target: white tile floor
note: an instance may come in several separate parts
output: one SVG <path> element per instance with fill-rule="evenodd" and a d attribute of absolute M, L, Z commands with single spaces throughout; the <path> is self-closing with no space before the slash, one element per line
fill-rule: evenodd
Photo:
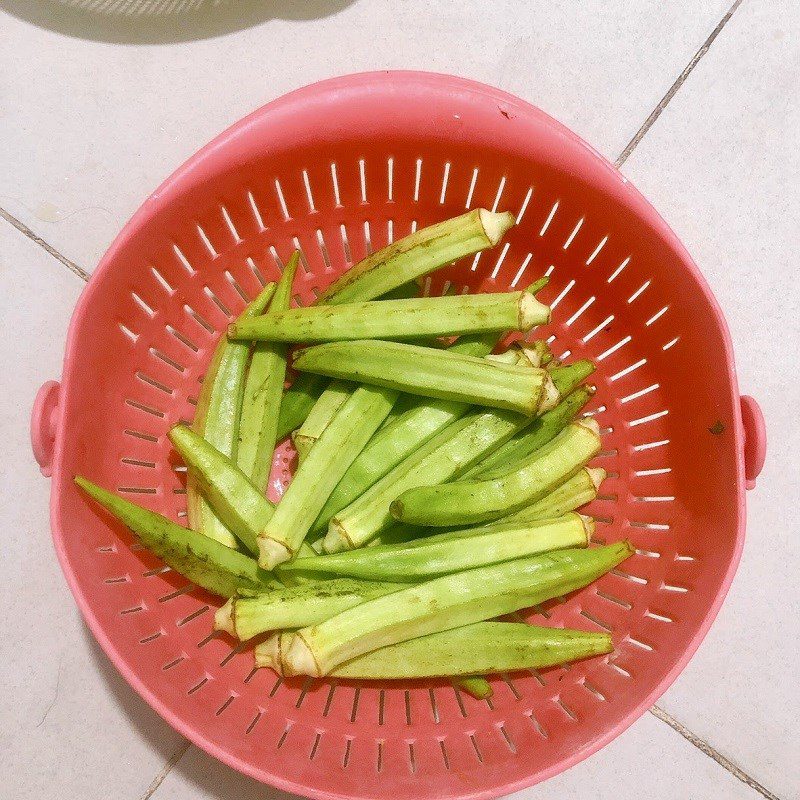
<path fill-rule="evenodd" d="M 133 24 L 108 42 L 109 27 L 93 34 L 69 4 L 0 1 L 0 206 L 78 267 L 91 271 L 104 249 L 144 196 L 190 153 L 239 116 L 289 89 L 329 75 L 371 68 L 412 67 L 457 73 L 501 86 L 545 108 L 615 159 L 731 7 L 729 1 L 518 3 L 509 0 L 487 3 L 367 0 L 265 3 L 189 16 L 182 31 L 162 21 Z M 797 735 L 796 559 L 792 558 L 789 510 L 799 498 L 796 460 L 792 458 L 793 409 L 800 396 L 788 362 L 800 350 L 795 266 L 800 215 L 797 87 L 800 83 L 800 8 L 791 0 L 744 0 L 626 161 L 622 170 L 657 206 L 687 245 L 711 283 L 732 328 L 742 388 L 762 401 L 771 435 L 768 464 L 749 500 L 748 538 L 740 571 L 718 620 L 693 662 L 658 704 L 729 763 L 722 766 L 662 721 L 649 714 L 602 752 L 547 784 L 517 794 L 521 798 L 747 798 L 800 796 Z M 44 379 L 58 377 L 66 326 L 83 282 L 43 248 L 0 218 L 1 308 L 7 331 L 0 352 L 4 389 L 0 397 L 0 433 L 5 446 L 0 517 L 6 548 L 0 564 L 0 595 L 9 629 L 0 646 L 0 730 L 0 784 L 21 800 L 52 792 L 67 798 L 174 799 L 283 796 L 234 773 L 192 747 L 169 769 L 185 745 L 121 680 L 86 634 L 48 545 L 47 482 L 36 471 L 27 442 L 27 420 L 35 389 Z M 219 24 L 242 29 L 193 41 Z M 10 14 L 42 14 L 40 26 Z M 733 775 L 738 767 L 751 785 Z"/>

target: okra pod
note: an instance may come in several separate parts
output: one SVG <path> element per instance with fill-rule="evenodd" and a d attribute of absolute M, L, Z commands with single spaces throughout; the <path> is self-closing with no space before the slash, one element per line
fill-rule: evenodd
<path fill-rule="evenodd" d="M 209 367 L 203 379 L 192 427 L 212 445 L 229 457 L 236 458 L 240 428 L 240 412 L 244 388 L 247 363 L 250 348 L 246 343 L 230 341 L 223 335 L 216 347 Z M 218 518 L 199 492 L 194 476 L 190 473 L 187 477 L 187 514 L 190 527 L 230 547 L 236 547 L 237 540 Z M 265 286 L 259 294 L 246 308 L 240 318 L 245 318 L 262 314 L 276 291 L 275 283 L 270 283 Z"/>
<path fill-rule="evenodd" d="M 350 268 L 323 293 L 320 302 L 326 304 L 340 304 L 373 299 L 390 291 L 396 287 L 464 257 L 495 246 L 516 221 L 510 212 L 494 213 L 484 209 L 476 209 L 463 215 L 421 229 L 383 248 Z"/>
<path fill-rule="evenodd" d="M 592 394 L 590 389 L 581 387 L 570 393 L 555 407 L 534 420 L 532 424 L 463 475 L 463 479 L 480 479 L 490 476 L 495 472 L 507 470 L 524 460 L 539 448 L 551 440 L 569 424 L 588 401 Z"/>
<path fill-rule="evenodd" d="M 562 516 L 590 502 L 596 498 L 600 486 L 606 474 L 602 468 L 587 468 L 583 469 L 542 498 L 512 514 L 501 518 L 492 524 L 523 524 L 532 522 L 536 520 L 546 520 Z"/>
<path fill-rule="evenodd" d="M 324 506 L 314 526 L 315 531 L 325 530 L 333 516 L 353 502 L 381 478 L 435 435 L 463 416 L 470 408 L 469 403 L 449 400 L 424 399 L 416 396 L 404 395 L 395 406 L 401 405 L 406 399 L 408 407 L 393 421 L 379 430 L 346 472 Z M 495 335 L 484 334 L 463 337 L 449 348 L 452 352 L 479 357 L 486 357 L 498 341 Z"/>
<path fill-rule="evenodd" d="M 332 553 L 361 546 L 394 523 L 389 510 L 390 503 L 403 491 L 415 487 L 430 486 L 454 479 L 531 422 L 531 418 L 505 411 L 486 410 L 472 412 L 441 431 L 392 469 L 352 503 L 332 517 L 324 543 L 325 552 Z"/>
<path fill-rule="evenodd" d="M 425 229 L 401 240 L 361 262 L 327 290 L 318 301 L 318 305 L 335 304 L 341 302 L 368 301 L 378 298 L 397 299 L 416 295 L 419 290 L 414 288 L 414 280 L 406 280 L 407 273 L 414 273 L 415 278 L 421 276 L 417 268 L 434 269 L 447 263 L 439 259 L 450 257 L 447 237 L 439 238 L 442 231 Z M 278 439 L 282 439 L 301 424 L 326 384 L 323 377 L 301 373 L 284 395 L 278 425 Z M 484 210 L 471 213 L 478 216 L 477 223 L 486 222 L 490 233 L 498 240 L 515 221 L 510 214 L 492 214 Z M 469 229 L 476 220 L 470 219 L 464 227 L 464 220 L 444 224 L 448 230 Z M 544 276 L 528 290 L 534 294 L 547 284 L 548 278 Z M 482 243 L 479 236 L 476 245 L 480 250 Z M 432 262 L 428 262 L 432 253 L 436 256 Z M 355 277 L 357 286 L 351 285 Z"/>
<path fill-rule="evenodd" d="M 531 523 L 497 525 L 445 533 L 397 545 L 384 545 L 307 558 L 300 558 L 278 568 L 277 575 L 282 579 L 293 574 L 335 575 L 382 581 L 418 582 L 459 571 L 529 556 L 552 550 L 587 546 L 594 527 L 593 520 L 572 512 L 560 518 Z"/>
<path fill-rule="evenodd" d="M 212 593 L 226 598 L 235 594 L 238 589 L 265 590 L 276 584 L 272 576 L 259 568 L 255 560 L 246 555 L 200 533 L 180 526 L 160 514 L 137 505 L 106 490 L 78 475 L 74 481 L 89 495 L 135 533 L 146 547 L 163 560 L 166 565 L 183 575 L 193 583 Z"/>
<path fill-rule="evenodd" d="M 290 387 L 284 392 L 281 402 L 276 433 L 276 441 L 280 441 L 301 425 L 328 384 L 328 379 L 323 376 L 310 373 L 299 373 L 294 379 Z"/>
<path fill-rule="evenodd" d="M 186 425 L 176 425 L 169 432 L 169 437 L 178 452 L 194 475 L 203 494 L 215 512 L 229 530 L 233 532 L 250 553 L 258 554 L 257 537 L 274 513 L 274 507 L 235 464 L 232 460 L 218 451 Z"/>
<path fill-rule="evenodd" d="M 479 568 L 435 579 L 361 604 L 315 625 L 299 629 L 292 638 L 284 658 L 285 674 L 326 675 L 343 663 L 374 650 L 421 636 L 460 627 L 513 612 L 583 587 L 631 555 L 634 549 L 628 541 L 585 550 L 568 549 Z"/>
<path fill-rule="evenodd" d="M 549 323 L 550 310 L 527 292 L 506 292 L 374 301 L 336 305 L 324 305 L 275 311 L 263 316 L 238 320 L 228 327 L 228 339 L 282 342 L 323 342 L 365 339 L 400 339 L 447 336 L 485 332 L 528 331 L 535 326 Z"/>
<path fill-rule="evenodd" d="M 435 435 L 466 413 L 470 407 L 469 403 L 450 400 L 427 399 L 412 395 L 403 395 L 395 405 L 383 425 L 346 472 L 321 511 L 313 530 L 318 532 L 326 529 L 332 517 L 355 500 L 381 478 Z M 497 334 L 484 334 L 464 335 L 448 348 L 453 353 L 483 358 L 489 355 L 498 342 Z M 533 295 L 547 285 L 549 278 L 543 277 L 527 287 L 526 293 Z M 396 413 L 396 417 L 387 422 Z"/>
<path fill-rule="evenodd" d="M 239 433 L 238 465 L 260 491 L 265 492 L 272 466 L 273 453 L 277 439 L 279 413 L 286 372 L 287 348 L 284 344 L 259 342 L 254 346 L 245 384 L 241 410 L 241 423 Z M 289 307 L 292 285 L 299 261 L 299 252 L 295 252 L 285 266 L 267 315 L 279 314 Z"/>
<path fill-rule="evenodd" d="M 376 340 L 361 340 L 323 344 L 295 351 L 293 364 L 296 369 L 430 397 L 511 410 L 533 416 L 546 410 L 554 404 L 551 380 L 546 370 L 498 363 L 454 352 L 401 343 Z"/>
<path fill-rule="evenodd" d="M 390 511 L 395 518 L 405 523 L 415 525 L 445 526 L 477 524 L 513 513 L 545 495 L 580 470 L 601 448 L 599 429 L 594 420 L 586 419 L 569 425 L 551 441 L 536 451 L 527 459 L 504 473 L 481 479 L 467 479 L 439 486 L 423 486 L 405 491 L 391 504 Z"/>
<path fill-rule="evenodd" d="M 265 632 L 299 628 L 315 624 L 363 602 L 404 588 L 402 584 L 374 583 L 343 578 L 307 585 L 273 589 L 253 596 L 234 596 L 215 613 L 214 630 L 223 630 L 243 641 Z"/>
<path fill-rule="evenodd" d="M 303 423 L 292 435 L 293 442 L 298 454 L 298 459 L 302 461 L 312 446 L 325 430 L 341 407 L 351 395 L 355 387 L 351 384 L 341 381 L 333 381 L 320 396 Z"/>
<path fill-rule="evenodd" d="M 344 473 L 369 440 L 397 399 L 397 392 L 379 387 L 359 387 L 348 398 L 302 462 L 276 508 L 275 513 L 258 536 L 259 564 L 268 570 L 294 557 L 326 501 Z"/>
<path fill-rule="evenodd" d="M 318 398 L 329 382 L 326 377 L 310 373 L 300 373 L 295 378 L 291 385 L 284 393 L 281 403 L 276 437 L 279 442 L 303 423 Z M 419 286 L 416 281 L 410 281 L 386 293 L 380 299 L 403 299 L 417 296 L 419 292 Z"/>
<path fill-rule="evenodd" d="M 611 652 L 613 647 L 610 634 L 528 625 L 524 623 L 498 622 L 480 622 L 414 639 L 376 650 L 353 659 L 333 670 L 331 676 L 353 679 L 404 679 L 467 675 L 477 672 L 491 674 L 544 668 Z"/>
<path fill-rule="evenodd" d="M 485 678 L 478 676 L 467 676 L 455 680 L 454 684 L 460 689 L 475 698 L 480 700 L 489 698 L 494 694 L 491 686 Z"/>

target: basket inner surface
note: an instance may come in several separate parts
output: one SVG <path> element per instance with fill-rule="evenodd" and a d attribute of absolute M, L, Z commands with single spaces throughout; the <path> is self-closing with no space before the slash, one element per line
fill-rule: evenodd
<path fill-rule="evenodd" d="M 312 150 L 298 146 L 282 157 L 221 170 L 129 233 L 109 258 L 113 266 L 90 285 L 84 315 L 73 331 L 64 402 L 64 439 L 55 477 L 62 489 L 54 510 L 54 530 L 62 561 L 94 629 L 131 682 L 175 724 L 199 743 L 257 778 L 318 796 L 475 796 L 548 774 L 627 719 L 678 664 L 709 613 L 736 549 L 736 445 L 723 338 L 678 255 L 626 210 L 616 209 L 600 192 L 553 166 L 458 142 L 410 142 L 401 138 L 359 148 L 358 139 Z M 523 286 L 545 273 L 552 279 L 540 297 L 554 307 L 553 324 L 531 335 L 547 337 L 557 357 L 594 359 L 597 392 L 587 411 L 602 427 L 604 448 L 594 463 L 609 471 L 600 496 L 588 511 L 597 519 L 596 543 L 631 538 L 638 550 L 631 559 L 586 589 L 523 615 L 533 623 L 613 632 L 615 653 L 567 667 L 492 677 L 494 697 L 478 702 L 443 680 L 396 684 L 278 678 L 270 670 L 253 671 L 251 649 L 210 631 L 217 600 L 189 586 L 71 488 L 76 472 L 185 524 L 185 473 L 165 434 L 172 424 L 192 418 L 198 389 L 219 333 L 266 280 L 275 280 L 294 247 L 303 253 L 294 302 L 308 304 L 348 265 L 413 229 L 478 206 L 515 212 L 519 223 L 498 248 L 433 274 L 424 291 L 500 291 Z M 293 467 L 293 451 L 283 445 L 277 453 L 269 494 L 279 498 Z"/>

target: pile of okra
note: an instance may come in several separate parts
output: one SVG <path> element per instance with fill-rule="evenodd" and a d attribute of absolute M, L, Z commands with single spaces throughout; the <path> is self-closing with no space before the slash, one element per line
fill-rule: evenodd
<path fill-rule="evenodd" d="M 485 674 L 544 667 L 611 651 L 609 634 L 500 621 L 503 617 L 586 586 L 632 554 L 629 541 L 590 547 L 594 521 L 576 510 L 596 496 L 605 472 L 587 465 L 601 448 L 597 424 L 580 413 L 592 394 L 590 361 L 558 362 L 534 329 L 550 322 L 550 309 L 535 297 L 546 277 L 519 291 L 420 297 L 421 279 L 430 272 L 498 244 L 514 223 L 513 215 L 478 209 L 416 232 L 352 266 L 309 307 L 291 308 L 292 286 L 300 254 L 294 253 L 277 282 L 267 285 L 220 338 L 203 382 L 193 424 L 173 426 L 168 437 L 187 465 L 188 529 L 76 476 L 77 484 L 140 537 L 167 565 L 225 601 L 215 616 L 215 628 L 254 645 L 255 663 L 283 674 L 390 680 L 450 676 L 477 697 L 492 693 Z M 265 497 L 276 447 L 290 434 L 297 453 L 297 470 L 278 503 Z"/>

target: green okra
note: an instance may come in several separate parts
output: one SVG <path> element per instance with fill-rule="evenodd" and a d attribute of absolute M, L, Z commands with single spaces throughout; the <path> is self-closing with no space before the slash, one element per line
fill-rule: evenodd
<path fill-rule="evenodd" d="M 287 364 L 287 346 L 274 342 L 260 342 L 254 345 L 245 384 L 241 408 L 241 418 L 237 464 L 259 490 L 265 493 L 272 466 L 273 453 L 277 439 L 279 414 Z M 267 315 L 279 314 L 289 307 L 293 282 L 299 262 L 299 252 L 295 252 L 285 266 Z"/>
<path fill-rule="evenodd" d="M 331 422 L 337 412 L 351 395 L 355 387 L 351 384 L 341 381 L 333 381 L 320 396 L 303 423 L 291 436 L 300 461 L 304 459 L 310 449 Z"/>
<path fill-rule="evenodd" d="M 376 299 L 383 300 L 389 300 L 406 299 L 418 297 L 420 292 L 420 283 L 415 279 L 396 287 L 380 296 Z"/>
<path fill-rule="evenodd" d="M 300 373 L 294 379 L 291 385 L 284 393 L 281 404 L 276 435 L 278 441 L 283 439 L 302 424 L 310 412 L 317 400 L 328 384 L 328 379 L 322 376 L 311 373 Z M 384 294 L 381 299 L 403 299 L 417 296 L 419 292 L 419 286 L 416 281 L 410 281 Z"/>
<path fill-rule="evenodd" d="M 522 364 L 530 366 L 530 363 L 526 357 L 521 355 L 520 352 L 515 349 L 510 349 L 501 353 L 486 355 L 487 360 L 497 363 L 510 364 Z"/>
<path fill-rule="evenodd" d="M 586 419 L 572 423 L 547 444 L 537 450 L 526 460 L 504 472 L 476 479 L 465 479 L 444 485 L 424 486 L 403 491 L 391 505 L 390 510 L 395 519 L 408 524 L 435 526 L 473 525 L 513 513 L 545 495 L 579 471 L 601 448 L 599 429 L 594 420 Z"/>
<path fill-rule="evenodd" d="M 604 632 L 599 633 L 557 628 L 542 627 L 510 622 L 479 622 L 474 624 L 413 639 L 376 650 L 353 659 L 333 670 L 332 676 L 354 679 L 404 679 L 467 675 L 477 672 L 492 674 L 544 668 L 611 652 L 613 648 L 611 636 Z"/>
<path fill-rule="evenodd" d="M 347 275 L 332 285 L 318 301 L 318 305 L 335 304 L 340 302 L 367 301 L 382 297 L 392 299 L 415 296 L 419 290 L 413 288 L 415 280 L 406 280 L 407 273 L 413 272 L 415 278 L 420 276 L 418 268 L 432 270 L 449 262 L 439 260 L 451 257 L 448 237 L 440 238 L 442 229 L 424 229 L 367 258 L 348 271 Z M 309 374 L 300 374 L 284 394 L 279 417 L 277 438 L 282 439 L 302 423 L 327 382 L 323 377 Z M 510 214 L 492 214 L 483 210 L 470 212 L 478 217 L 476 222 L 498 238 L 515 222 Z M 549 279 L 545 276 L 528 289 L 534 294 L 546 285 Z M 446 224 L 452 233 L 464 228 L 464 219 Z M 481 249 L 482 241 L 479 235 L 475 241 L 476 248 Z M 468 219 L 465 228 L 469 230 L 476 220 Z M 355 277 L 357 286 L 352 285 Z M 410 271 L 409 265 L 415 265 Z"/>
<path fill-rule="evenodd" d="M 460 216 L 421 229 L 383 248 L 350 268 L 323 293 L 319 303 L 340 304 L 374 299 L 409 281 L 422 276 L 464 257 L 495 246 L 516 221 L 510 212 L 496 213 L 483 209 L 476 209 Z"/>
<path fill-rule="evenodd" d="M 484 524 L 479 528 L 470 528 L 466 530 L 473 531 L 512 524 L 525 524 L 545 520 L 557 519 L 579 508 L 595 499 L 600 486 L 606 475 L 605 469 L 586 467 L 543 497 L 518 511 Z M 426 537 L 429 541 L 431 532 L 437 529 L 429 527 L 403 525 L 397 524 L 386 529 L 369 543 L 370 551 L 377 545 L 400 545 Z M 463 532 L 463 529 L 457 529 L 455 533 Z"/>
<path fill-rule="evenodd" d="M 582 359 L 571 364 L 552 366 L 548 367 L 551 376 L 554 384 L 561 394 L 567 394 L 571 391 L 594 372 L 595 368 L 594 364 L 590 360 Z"/>
<path fill-rule="evenodd" d="M 180 526 L 160 514 L 137 505 L 106 490 L 78 475 L 74 482 L 107 510 L 135 533 L 146 547 L 164 561 L 166 565 L 183 575 L 193 583 L 212 593 L 226 598 L 236 593 L 237 589 L 266 590 L 277 584 L 272 576 L 258 567 L 256 561 L 244 554 L 198 532 Z"/>
<path fill-rule="evenodd" d="M 245 378 L 249 349 L 248 343 L 232 342 L 222 335 L 216 347 L 200 391 L 194 419 L 192 425 L 194 430 L 220 451 L 232 458 L 236 458 L 240 427 L 240 412 L 245 383 Z M 230 547 L 235 547 L 238 541 L 219 519 L 201 495 L 195 483 L 194 476 L 189 474 L 187 478 L 187 514 L 190 527 Z M 275 283 L 270 283 L 265 286 L 259 294 L 246 308 L 240 317 L 245 318 L 263 313 L 276 291 Z"/>
<path fill-rule="evenodd" d="M 469 403 L 450 400 L 427 399 L 411 395 L 402 395 L 390 413 L 401 412 L 389 423 L 383 425 L 346 472 L 321 511 L 313 529 L 318 532 L 326 529 L 332 517 L 351 503 L 391 470 L 451 423 L 462 417 L 470 408 Z M 450 352 L 481 358 L 489 355 L 499 340 L 498 335 L 485 333 L 462 336 L 449 347 Z M 548 284 L 546 276 L 527 287 L 526 293 L 534 294 Z"/>
<path fill-rule="evenodd" d="M 354 501 L 382 477 L 446 427 L 463 416 L 470 408 L 469 403 L 449 400 L 426 399 L 406 395 L 406 409 L 393 421 L 379 430 L 346 472 L 324 506 L 314 526 L 315 531 L 325 530 L 333 516 Z M 449 349 L 454 352 L 483 358 L 490 353 L 496 342 L 496 335 L 485 335 L 464 336 Z M 402 398 L 395 406 L 403 402 Z"/>
<path fill-rule="evenodd" d="M 263 316 L 238 320 L 228 327 L 228 337 L 233 340 L 248 340 L 282 342 L 325 342 L 364 339 L 401 339 L 448 336 L 485 332 L 528 331 L 535 326 L 549 323 L 550 310 L 526 291 L 506 292 L 374 301 L 336 305 L 323 305 L 272 312 Z"/>
<path fill-rule="evenodd" d="M 391 470 L 354 501 L 331 518 L 324 544 L 325 551 L 331 553 L 362 546 L 394 523 L 389 510 L 390 503 L 403 491 L 414 487 L 429 486 L 452 480 L 531 423 L 531 418 L 507 411 L 487 410 L 473 412 L 457 420 L 434 436 Z"/>
<path fill-rule="evenodd" d="M 581 387 L 567 395 L 559 404 L 536 419 L 532 424 L 463 475 L 463 479 L 481 479 L 489 476 L 498 471 L 505 471 L 524 460 L 543 445 L 550 441 L 572 421 L 592 396 L 591 389 Z"/>
<path fill-rule="evenodd" d="M 491 686 L 485 678 L 478 676 L 467 676 L 455 680 L 454 683 L 458 688 L 479 700 L 491 698 L 493 694 L 493 690 Z M 419 676 L 423 678 L 428 676 Z"/>
<path fill-rule="evenodd" d="M 300 426 L 307 417 L 314 405 L 329 383 L 328 379 L 323 376 L 310 373 L 299 373 L 294 379 L 290 387 L 284 392 L 280 408 L 276 433 L 276 441 L 280 441 Z"/>
<path fill-rule="evenodd" d="M 544 369 L 497 363 L 447 350 L 442 350 L 401 343 L 376 340 L 363 340 L 322 344 L 295 351 L 292 362 L 296 369 L 430 397 L 511 410 L 531 416 L 541 413 L 553 405 L 557 397 L 548 373 Z"/>
<path fill-rule="evenodd" d="M 259 564 L 268 570 L 294 557 L 326 501 L 344 473 L 363 448 L 390 410 L 397 397 L 397 392 L 379 387 L 359 387 L 347 399 L 300 465 L 289 486 L 276 507 L 275 513 L 258 536 Z"/>
<path fill-rule="evenodd" d="M 279 568 L 277 573 L 280 579 L 299 573 L 310 573 L 316 576 L 333 575 L 380 581 L 419 582 L 455 572 L 559 549 L 587 546 L 594 527 L 593 520 L 572 512 L 560 518 L 520 524 L 502 524 L 445 533 L 396 545 L 384 545 L 307 558 L 299 558 Z"/>
<path fill-rule="evenodd" d="M 231 459 L 218 451 L 186 425 L 176 425 L 169 432 L 169 438 L 195 478 L 204 496 L 225 525 L 251 553 L 258 554 L 257 537 L 274 513 L 274 507 Z"/>
<path fill-rule="evenodd" d="M 316 584 L 274 589 L 250 596 L 233 595 L 215 614 L 214 630 L 223 630 L 243 641 L 266 632 L 293 629 L 315 624 L 363 602 L 404 588 L 402 584 L 380 583 L 353 580 L 344 578 L 321 582 Z"/>
<path fill-rule="evenodd" d="M 600 486 L 606 475 L 605 471 L 601 468 L 587 468 L 582 469 L 573 476 L 539 500 L 509 515 L 496 520 L 493 524 L 508 523 L 522 524 L 532 522 L 536 520 L 545 520 L 559 517 L 572 511 L 590 502 L 596 498 Z"/>
<path fill-rule="evenodd" d="M 283 659 L 285 674 L 326 675 L 344 663 L 374 650 L 422 636 L 456 628 L 517 611 L 585 586 L 634 553 L 630 542 L 624 541 L 607 546 L 585 549 L 567 549 L 479 568 L 439 578 L 365 602 L 315 625 L 299 629 L 292 637 Z"/>

